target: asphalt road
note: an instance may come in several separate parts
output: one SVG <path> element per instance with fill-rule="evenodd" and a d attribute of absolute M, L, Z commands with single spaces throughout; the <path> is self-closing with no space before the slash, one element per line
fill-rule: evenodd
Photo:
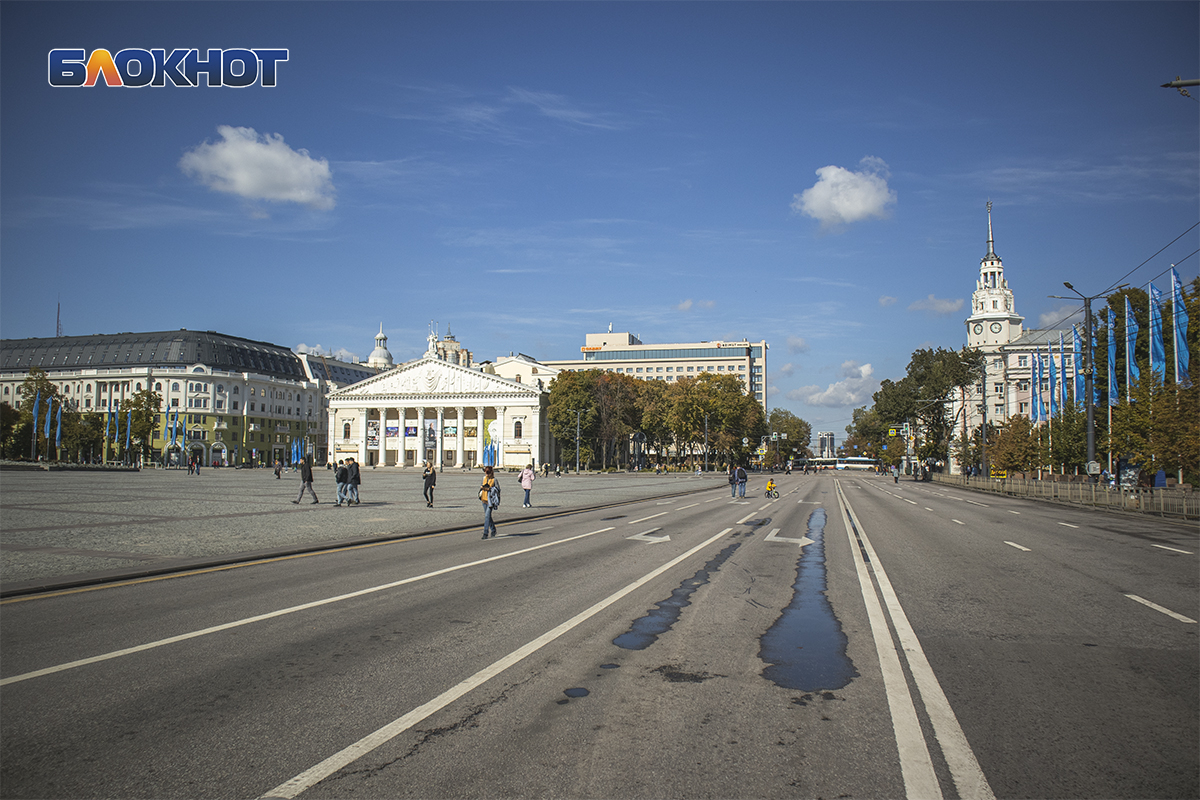
<path fill-rule="evenodd" d="M 620 507 L 509 521 L 495 540 L 481 541 L 475 529 L 3 601 L 0 615 L 0 797 L 1196 797 L 1200 792 L 1197 534 L 1195 527 L 860 475 L 782 476 L 779 500 L 764 499 L 757 477 L 742 502 L 721 486 L 677 498 L 633 500 Z"/>

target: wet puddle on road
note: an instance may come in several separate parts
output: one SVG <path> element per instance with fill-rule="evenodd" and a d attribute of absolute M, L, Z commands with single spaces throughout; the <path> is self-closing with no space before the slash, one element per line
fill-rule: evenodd
<path fill-rule="evenodd" d="M 716 572 L 720 567 L 742 543 L 738 542 L 728 546 L 691 577 L 683 581 L 672 593 L 670 597 L 655 604 L 656 608 L 634 622 L 630 630 L 614 639 L 612 643 L 626 650 L 642 650 L 648 647 L 662 634 L 669 630 L 678 618 L 682 609 L 690 604 L 690 597 L 695 590 L 709 581 L 710 573 Z"/>
<path fill-rule="evenodd" d="M 826 509 L 818 508 L 809 515 L 807 535 L 814 542 L 804 548 L 797 563 L 797 577 L 793 587 L 793 599 L 776 621 L 761 638 L 759 656 L 768 665 L 761 674 L 781 687 L 809 692 L 842 688 L 859 675 L 847 655 L 847 638 L 834 614 L 826 594 L 827 586 L 823 535 L 826 521 Z"/>

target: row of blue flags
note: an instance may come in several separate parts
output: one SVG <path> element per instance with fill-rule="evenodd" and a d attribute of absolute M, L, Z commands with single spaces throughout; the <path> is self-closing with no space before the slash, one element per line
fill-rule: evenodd
<path fill-rule="evenodd" d="M 47 409 L 44 419 L 44 438 L 49 441 L 52 422 L 54 414 L 53 398 L 48 398 Z M 55 442 L 55 448 L 61 448 L 62 421 L 62 409 L 63 405 L 60 399 L 57 411 L 57 424 Z M 40 407 L 40 389 L 35 393 L 35 402 L 33 408 L 33 427 L 35 434 L 38 426 Z"/>
<path fill-rule="evenodd" d="M 1084 346 L 1079 330 L 1074 328 L 1069 352 L 1060 333 L 1057 360 L 1052 343 L 1047 343 L 1045 352 L 1040 347 L 1032 354 L 1031 395 L 1031 420 L 1037 423 L 1058 416 L 1065 407 L 1065 391 L 1067 364 L 1071 364 L 1074 376 L 1073 399 L 1077 406 L 1082 406 L 1085 395 L 1085 382 L 1082 359 Z M 1189 384 L 1189 367 L 1190 357 L 1187 338 L 1189 319 L 1183 297 L 1183 284 L 1176 270 L 1172 268 L 1170 305 L 1173 323 L 1174 346 L 1173 377 L 1177 384 Z M 1168 379 L 1163 335 L 1162 312 L 1165 304 L 1162 291 L 1150 283 L 1148 289 L 1150 301 L 1150 371 L 1157 381 L 1164 382 Z M 1131 400 L 1130 387 L 1141 378 L 1135 355 L 1135 345 L 1140 330 L 1127 296 L 1125 300 L 1125 352 L 1127 401 Z M 1109 306 L 1105 319 L 1108 331 L 1107 354 L 1108 375 L 1107 402 L 1111 407 L 1119 403 L 1117 375 L 1115 367 L 1117 354 L 1116 329 L 1116 316 Z M 1048 397 L 1043 397 L 1042 378 L 1048 378 Z M 1100 387 L 1095 387 L 1095 400 L 1099 400 Z"/>

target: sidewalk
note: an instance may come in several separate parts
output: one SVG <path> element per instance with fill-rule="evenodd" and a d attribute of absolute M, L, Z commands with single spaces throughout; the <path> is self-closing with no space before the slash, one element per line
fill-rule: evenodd
<path fill-rule="evenodd" d="M 245 470 L 204 468 L 198 476 L 183 470 L 128 472 L 58 471 L 5 471 L 0 477 L 0 597 L 131 578 L 438 531 L 482 528 L 482 509 L 477 495 L 482 473 L 450 471 L 438 475 L 434 509 L 425 507 L 420 471 L 365 470 L 358 506 L 336 507 L 332 471 L 314 470 L 314 487 L 321 503 L 313 506 L 307 494 L 300 505 L 293 505 L 300 488 L 299 473 L 286 472 L 280 480 L 269 469 Z M 655 497 L 728 487 L 723 473 L 655 475 L 643 472 L 537 478 L 532 491 L 532 509 L 522 508 L 523 493 L 514 474 L 497 474 L 504 500 L 495 517 L 498 523 Z"/>

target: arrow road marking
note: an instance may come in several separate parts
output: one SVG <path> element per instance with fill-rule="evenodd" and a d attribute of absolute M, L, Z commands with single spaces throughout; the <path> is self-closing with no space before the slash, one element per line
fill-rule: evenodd
<path fill-rule="evenodd" d="M 797 538 L 781 537 L 777 535 L 781 529 L 776 528 L 771 530 L 769 534 L 765 537 L 764 541 L 775 541 L 797 543 L 801 549 L 806 545 L 816 543 L 806 536 L 798 539 Z"/>
<path fill-rule="evenodd" d="M 669 535 L 665 535 L 657 537 L 654 537 L 647 535 L 656 531 L 661 530 L 661 528 L 654 528 L 649 530 L 626 538 L 630 540 L 644 541 L 650 543 L 658 543 L 670 541 Z"/>

